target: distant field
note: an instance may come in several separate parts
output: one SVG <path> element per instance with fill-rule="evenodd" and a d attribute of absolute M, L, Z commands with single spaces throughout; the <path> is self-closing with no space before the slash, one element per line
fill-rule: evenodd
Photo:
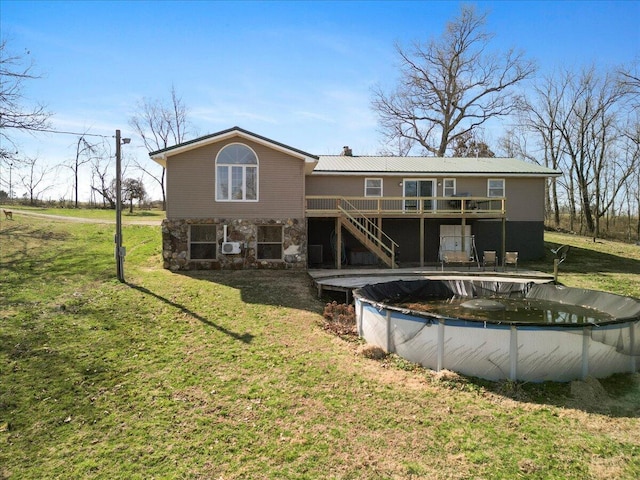
<path fill-rule="evenodd" d="M 116 215 L 115 210 L 109 209 L 96 209 L 82 208 L 78 209 L 68 208 L 45 208 L 22 206 L 0 206 L 1 208 L 18 212 L 25 211 L 23 212 L 69 217 L 94 219 L 97 220 L 115 220 Z M 134 212 L 130 215 L 128 207 L 123 207 L 122 214 L 122 218 L 128 221 L 161 219 L 165 218 L 165 212 L 160 210 L 142 210 L 134 208 Z"/>
<path fill-rule="evenodd" d="M 366 357 L 360 340 L 334 336 L 323 329 L 323 307 L 304 272 L 276 271 L 187 272 L 173 273 L 161 268 L 160 226 L 125 224 L 123 234 L 127 252 L 124 285 L 115 279 L 113 226 L 19 215 L 13 220 L 0 219 L 0 478 L 32 479 L 59 478 L 332 479 L 640 479 L 640 374 L 626 374 L 599 381 L 534 384 L 483 381 L 446 372 L 434 373 L 392 355 L 375 361 Z M 572 244 L 568 260 L 560 266 L 560 280 L 565 284 L 608 290 L 640 297 L 638 247 L 610 242 L 595 243 L 579 237 L 549 234 L 547 247 Z M 113 211 L 46 211 L 54 215 L 71 214 L 102 220 Z M 552 253 L 543 260 L 522 266 L 552 271 Z"/>

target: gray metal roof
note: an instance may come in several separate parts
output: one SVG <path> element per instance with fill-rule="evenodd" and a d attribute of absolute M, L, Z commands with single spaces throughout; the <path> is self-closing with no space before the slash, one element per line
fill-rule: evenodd
<path fill-rule="evenodd" d="M 340 174 L 344 175 L 371 174 L 391 175 L 396 174 L 425 174 L 444 175 L 451 174 L 472 176 L 477 175 L 513 175 L 554 176 L 561 175 L 560 171 L 512 158 L 464 158 L 442 157 L 405 157 L 383 156 L 344 156 L 332 155 L 330 156 L 320 156 L 317 164 L 313 170 L 313 174 Z"/>

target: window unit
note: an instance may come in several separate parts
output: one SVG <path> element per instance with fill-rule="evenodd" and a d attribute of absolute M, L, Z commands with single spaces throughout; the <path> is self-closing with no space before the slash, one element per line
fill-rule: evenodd
<path fill-rule="evenodd" d="M 505 179 L 488 179 L 487 196 L 490 197 L 505 197 Z"/>
<path fill-rule="evenodd" d="M 230 144 L 221 149 L 216 158 L 216 201 L 258 201 L 258 160 L 254 151 L 245 145 L 241 144 Z"/>
<path fill-rule="evenodd" d="M 365 178 L 365 197 L 383 197 L 383 182 L 382 178 Z"/>
<path fill-rule="evenodd" d="M 257 226 L 257 260 L 283 260 L 283 230 L 282 226 Z"/>
<path fill-rule="evenodd" d="M 215 225 L 191 225 L 189 229 L 189 254 L 191 260 L 215 260 L 217 257 L 217 230 Z"/>

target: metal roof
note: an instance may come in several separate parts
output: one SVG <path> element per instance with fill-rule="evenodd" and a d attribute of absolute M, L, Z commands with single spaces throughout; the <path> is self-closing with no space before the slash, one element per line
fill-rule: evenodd
<path fill-rule="evenodd" d="M 249 139 L 270 147 L 304 159 L 306 164 L 305 171 L 314 175 L 360 175 L 365 174 L 388 175 L 406 174 L 427 175 L 452 175 L 463 176 L 490 175 L 545 176 L 559 176 L 563 172 L 513 158 L 473 158 L 412 156 L 408 157 L 392 156 L 380 156 L 314 155 L 254 133 L 236 126 L 213 134 L 207 135 L 166 148 L 148 153 L 152 159 L 166 167 L 166 157 L 218 141 L 234 137 Z"/>
<path fill-rule="evenodd" d="M 313 174 L 340 174 L 344 175 L 371 174 L 391 175 L 396 174 L 428 174 L 485 175 L 490 174 L 515 175 L 552 176 L 562 175 L 560 171 L 512 158 L 467 158 L 445 157 L 410 157 L 388 156 L 352 156 L 332 155 L 330 156 L 320 156 L 317 164 L 313 170 Z"/>

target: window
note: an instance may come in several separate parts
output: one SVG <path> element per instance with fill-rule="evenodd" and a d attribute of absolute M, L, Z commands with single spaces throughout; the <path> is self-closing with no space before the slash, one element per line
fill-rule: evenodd
<path fill-rule="evenodd" d="M 365 197 L 382 197 L 382 188 L 383 182 L 381 178 L 365 178 Z"/>
<path fill-rule="evenodd" d="M 505 183 L 504 179 L 488 179 L 488 197 L 505 197 Z"/>
<path fill-rule="evenodd" d="M 218 154 L 216 161 L 216 201 L 258 201 L 258 159 L 254 152 L 247 146 L 240 144 L 231 144 L 224 147 Z"/>
<path fill-rule="evenodd" d="M 195 260 L 212 260 L 216 259 L 217 247 L 217 233 L 215 225 L 191 225 L 189 236 L 190 241 L 189 245 L 190 251 L 190 259 Z"/>
<path fill-rule="evenodd" d="M 456 180 L 454 179 L 444 179 L 443 182 L 443 196 L 447 197 L 456 195 Z"/>
<path fill-rule="evenodd" d="M 257 259 L 266 260 L 282 260 L 283 256 L 283 228 L 280 226 L 258 226 L 257 245 Z"/>

